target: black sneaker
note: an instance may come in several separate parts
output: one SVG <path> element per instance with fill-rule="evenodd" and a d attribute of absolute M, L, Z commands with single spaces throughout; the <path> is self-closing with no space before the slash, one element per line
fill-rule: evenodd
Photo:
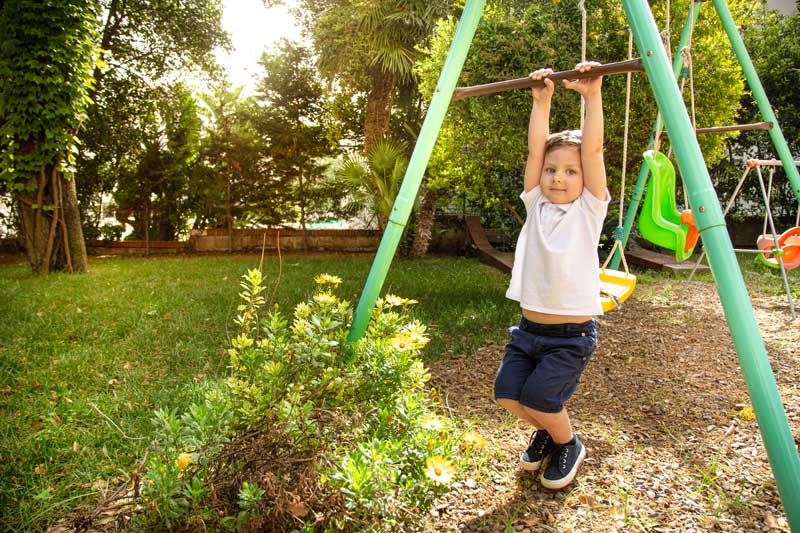
<path fill-rule="evenodd" d="M 585 458 L 586 454 L 585 448 L 577 435 L 574 435 L 574 444 L 554 445 L 549 457 L 549 462 L 546 469 L 542 473 L 540 479 L 543 486 L 549 489 L 560 489 L 565 487 L 572 482 L 580 465 Z"/>
<path fill-rule="evenodd" d="M 525 452 L 521 455 L 520 459 L 521 467 L 528 471 L 534 471 L 539 468 L 544 458 L 550 454 L 553 445 L 553 441 L 549 433 L 543 429 L 539 429 L 532 434 L 529 445 Z"/>

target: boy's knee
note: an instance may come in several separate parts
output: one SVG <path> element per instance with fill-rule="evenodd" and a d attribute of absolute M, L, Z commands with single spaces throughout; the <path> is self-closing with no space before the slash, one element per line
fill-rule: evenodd
<path fill-rule="evenodd" d="M 512 411 L 517 408 L 521 405 L 519 401 L 508 398 L 495 398 L 495 402 L 502 407 L 507 410 Z"/>

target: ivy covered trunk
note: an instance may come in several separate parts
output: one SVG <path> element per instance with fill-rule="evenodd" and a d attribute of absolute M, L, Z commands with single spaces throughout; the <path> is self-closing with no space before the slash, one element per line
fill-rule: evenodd
<path fill-rule="evenodd" d="M 426 188 L 424 194 L 419 210 L 416 230 L 411 248 L 408 255 L 413 258 L 421 258 L 427 253 L 432 237 L 432 232 L 434 223 L 436 203 L 439 197 L 439 192 Z"/>
<path fill-rule="evenodd" d="M 392 97 L 394 89 L 394 79 L 392 75 L 384 72 L 377 66 L 371 74 L 372 84 L 367 97 L 367 105 L 364 130 L 365 140 L 365 153 L 369 151 L 388 129 L 392 105 Z"/>
<path fill-rule="evenodd" d="M 55 270 L 86 271 L 88 267 L 74 180 L 68 177 L 75 172 L 75 155 L 78 151 L 77 133 L 91 101 L 89 94 L 94 84 L 91 74 L 95 67 L 104 68 L 95 44 L 99 6 L 96 0 L 16 0 L 12 2 L 0 2 L 0 100 L 0 191 L 10 193 L 17 207 L 19 232 L 33 272 L 42 275 Z"/>
<path fill-rule="evenodd" d="M 88 270 L 87 254 L 83 236 L 76 190 L 74 180 L 65 178 L 62 172 L 50 165 L 43 165 L 38 176 L 28 179 L 29 193 L 17 192 L 15 196 L 19 215 L 19 228 L 24 248 L 33 272 L 37 274 L 47 274 L 52 271 L 60 270 L 84 272 Z"/>

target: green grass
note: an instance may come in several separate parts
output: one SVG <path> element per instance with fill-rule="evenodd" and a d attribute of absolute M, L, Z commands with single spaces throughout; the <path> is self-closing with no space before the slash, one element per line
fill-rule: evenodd
<path fill-rule="evenodd" d="M 92 260 L 88 275 L 55 274 L 47 277 L 33 277 L 26 265 L 0 266 L 0 515 L 0 530 L 40 530 L 84 501 L 92 501 L 106 481 L 113 488 L 128 476 L 144 453 L 147 441 L 133 439 L 149 435 L 152 410 L 166 406 L 181 408 L 191 402 L 189 385 L 192 381 L 225 375 L 227 338 L 237 332 L 233 318 L 238 299 L 240 275 L 259 264 L 256 256 L 211 257 L 131 258 Z M 471 259 L 450 258 L 419 261 L 395 260 L 383 290 L 419 300 L 415 315 L 428 325 L 431 341 L 424 353 L 429 360 L 471 351 L 490 340 L 500 341 L 517 314 L 514 304 L 503 297 L 508 277 Z M 269 284 L 268 299 L 288 310 L 314 292 L 313 276 L 324 271 L 344 278 L 338 294 L 356 304 L 371 264 L 371 256 L 283 257 L 281 278 L 277 258 L 267 258 L 263 269 Z M 115 429 L 101 412 L 119 427 Z"/>
<path fill-rule="evenodd" d="M 27 265 L 0 265 L 0 530 L 41 530 L 82 503 L 94 501 L 106 482 L 113 489 L 133 472 L 148 443 L 137 439 L 149 435 L 152 411 L 160 406 L 182 409 L 192 400 L 190 386 L 193 380 L 212 379 L 225 375 L 227 339 L 237 331 L 233 320 L 241 275 L 258 264 L 258 256 L 207 256 L 195 257 L 95 259 L 89 274 L 33 277 Z M 430 360 L 471 352 L 488 341 L 501 342 L 506 336 L 506 327 L 517 320 L 518 308 L 504 296 L 509 276 L 478 263 L 474 258 L 436 258 L 419 261 L 394 260 L 383 290 L 420 301 L 414 314 L 428 326 L 431 339 L 424 356 Z M 268 283 L 267 299 L 288 310 L 314 292 L 313 276 L 324 271 L 344 278 L 337 294 L 355 305 L 371 265 L 371 256 L 294 257 L 284 257 L 280 276 L 277 258 L 266 258 L 263 270 Z M 740 260 L 749 289 L 784 294 L 780 273 L 754 264 L 750 255 Z M 640 288 L 646 290 L 647 283 L 670 274 L 638 272 Z M 800 271 L 790 272 L 790 285 L 799 292 Z M 697 279 L 712 280 L 709 273 Z"/>

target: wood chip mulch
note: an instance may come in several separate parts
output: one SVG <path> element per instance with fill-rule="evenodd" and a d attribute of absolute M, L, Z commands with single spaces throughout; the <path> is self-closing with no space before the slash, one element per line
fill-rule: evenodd
<path fill-rule="evenodd" d="M 621 309 L 600 319 L 600 342 L 576 393 L 568 404 L 573 424 L 587 447 L 588 456 L 572 486 L 557 492 L 542 488 L 537 479 L 517 467 L 519 454 L 525 449 L 530 430 L 491 401 L 494 373 L 503 354 L 503 345 L 487 344 L 476 352 L 431 364 L 432 386 L 437 388 L 453 416 L 470 423 L 489 441 L 488 459 L 476 461 L 426 520 L 425 531 L 618 532 L 790 531 L 756 422 L 746 419 L 750 400 L 714 283 L 662 280 L 640 287 Z M 800 319 L 792 320 L 785 297 L 752 293 L 753 306 L 796 443 L 800 440 Z"/>

